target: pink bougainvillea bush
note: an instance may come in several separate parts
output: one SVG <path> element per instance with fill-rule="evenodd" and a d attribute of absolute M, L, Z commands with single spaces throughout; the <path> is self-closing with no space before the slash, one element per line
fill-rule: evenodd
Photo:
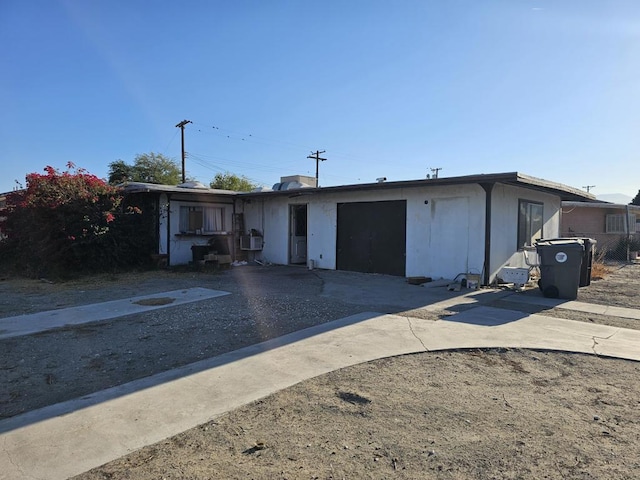
<path fill-rule="evenodd" d="M 0 241 L 0 253 L 4 264 L 32 275 L 59 274 L 67 272 L 112 271 L 122 266 L 134 264 L 147 257 L 137 250 L 135 238 L 138 232 L 136 226 L 140 221 L 141 211 L 138 207 L 123 207 L 123 194 L 119 189 L 108 184 L 94 175 L 69 163 L 66 170 L 62 172 L 48 165 L 44 170 L 44 174 L 32 173 L 26 176 L 26 189 L 8 194 L 5 208 L 0 211 L 0 231 L 3 237 Z M 148 243 L 142 242 L 147 249 Z"/>

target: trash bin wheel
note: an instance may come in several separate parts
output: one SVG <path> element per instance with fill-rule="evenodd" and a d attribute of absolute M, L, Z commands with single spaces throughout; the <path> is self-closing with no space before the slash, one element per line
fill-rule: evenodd
<path fill-rule="evenodd" d="M 553 286 L 548 286 L 544 288 L 543 293 L 544 297 L 551 298 L 558 298 L 559 296 L 559 291 L 557 287 L 552 285 Z"/>

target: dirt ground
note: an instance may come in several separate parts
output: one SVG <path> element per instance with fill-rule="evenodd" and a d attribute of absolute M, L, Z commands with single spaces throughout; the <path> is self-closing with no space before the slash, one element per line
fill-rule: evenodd
<path fill-rule="evenodd" d="M 302 383 L 237 410 L 222 417 L 79 476 L 76 480 L 101 479 L 419 479 L 423 478 L 448 479 L 629 479 L 636 478 L 640 469 L 640 367 L 637 363 L 578 355 L 515 350 L 429 353 L 384 359 L 336 371 Z"/>
<path fill-rule="evenodd" d="M 568 353 L 513 350 L 477 350 L 418 354 L 380 360 L 339 370 L 301 383 L 183 433 L 74 478 L 84 479 L 197 479 L 248 478 L 257 479 L 464 478 L 536 478 L 619 479 L 636 478 L 640 467 L 640 363 Z M 0 281 L 0 317 L 198 285 L 230 291 L 233 295 L 191 305 L 177 324 L 173 308 L 104 322 L 0 341 L 0 413 L 5 417 L 161 371 L 266 339 L 265 334 L 255 334 L 256 317 L 272 336 L 362 311 L 383 311 L 437 321 L 453 312 L 431 312 L 406 302 L 375 304 L 375 300 L 325 296 L 329 285 L 353 285 L 359 274 L 315 272 L 285 268 L 214 274 L 187 272 L 152 272 L 113 278 L 109 276 L 61 284 L 11 279 Z M 628 265 L 580 290 L 578 300 L 640 309 L 637 286 L 640 275 L 640 265 Z M 507 300 L 494 300 L 490 305 L 582 321 L 639 329 L 638 321 L 521 304 Z M 366 277 L 370 283 L 398 282 L 393 279 Z M 521 295 L 539 295 L 535 288 Z"/>

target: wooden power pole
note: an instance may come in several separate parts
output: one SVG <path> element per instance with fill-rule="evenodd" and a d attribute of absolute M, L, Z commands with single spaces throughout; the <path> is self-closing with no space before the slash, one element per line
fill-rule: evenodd
<path fill-rule="evenodd" d="M 185 157 L 184 134 L 184 130 L 186 125 L 190 123 L 193 123 L 189 120 L 183 120 L 183 121 L 177 124 L 176 127 L 181 129 L 181 138 L 182 160 L 182 183 L 186 183 L 185 162 Z"/>
<path fill-rule="evenodd" d="M 319 151 L 317 150 L 316 152 L 312 152 L 307 158 L 314 159 L 316 160 L 316 176 L 315 174 L 316 182 L 316 187 L 319 187 L 319 162 L 321 161 L 325 161 L 328 159 L 324 158 L 321 158 L 320 155 L 321 154 L 325 153 L 325 151 Z"/>

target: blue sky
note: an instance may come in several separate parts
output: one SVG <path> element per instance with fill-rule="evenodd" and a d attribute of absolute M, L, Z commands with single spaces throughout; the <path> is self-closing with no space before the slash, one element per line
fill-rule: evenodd
<path fill-rule="evenodd" d="M 185 129 L 188 175 L 207 184 L 217 172 L 231 171 L 270 186 L 285 174 L 315 175 L 315 161 L 306 158 L 314 149 L 326 150 L 320 169 L 320 185 L 372 182 L 378 177 L 399 180 L 424 178 L 432 167 L 441 167 L 440 176 L 517 171 L 580 188 L 593 185 L 592 194 L 622 193 L 632 197 L 639 191 L 640 99 L 640 2 L 636 0 L 415 0 L 231 1 L 1 0 L 0 5 L 0 36 L 3 73 L 0 77 L 0 192 L 12 190 L 29 172 L 41 172 L 47 164 L 63 170 L 68 161 L 106 178 L 109 162 L 120 159 L 132 164 L 136 154 L 154 151 L 180 160 L 180 134 L 176 124 L 185 119 L 193 121 Z"/>

